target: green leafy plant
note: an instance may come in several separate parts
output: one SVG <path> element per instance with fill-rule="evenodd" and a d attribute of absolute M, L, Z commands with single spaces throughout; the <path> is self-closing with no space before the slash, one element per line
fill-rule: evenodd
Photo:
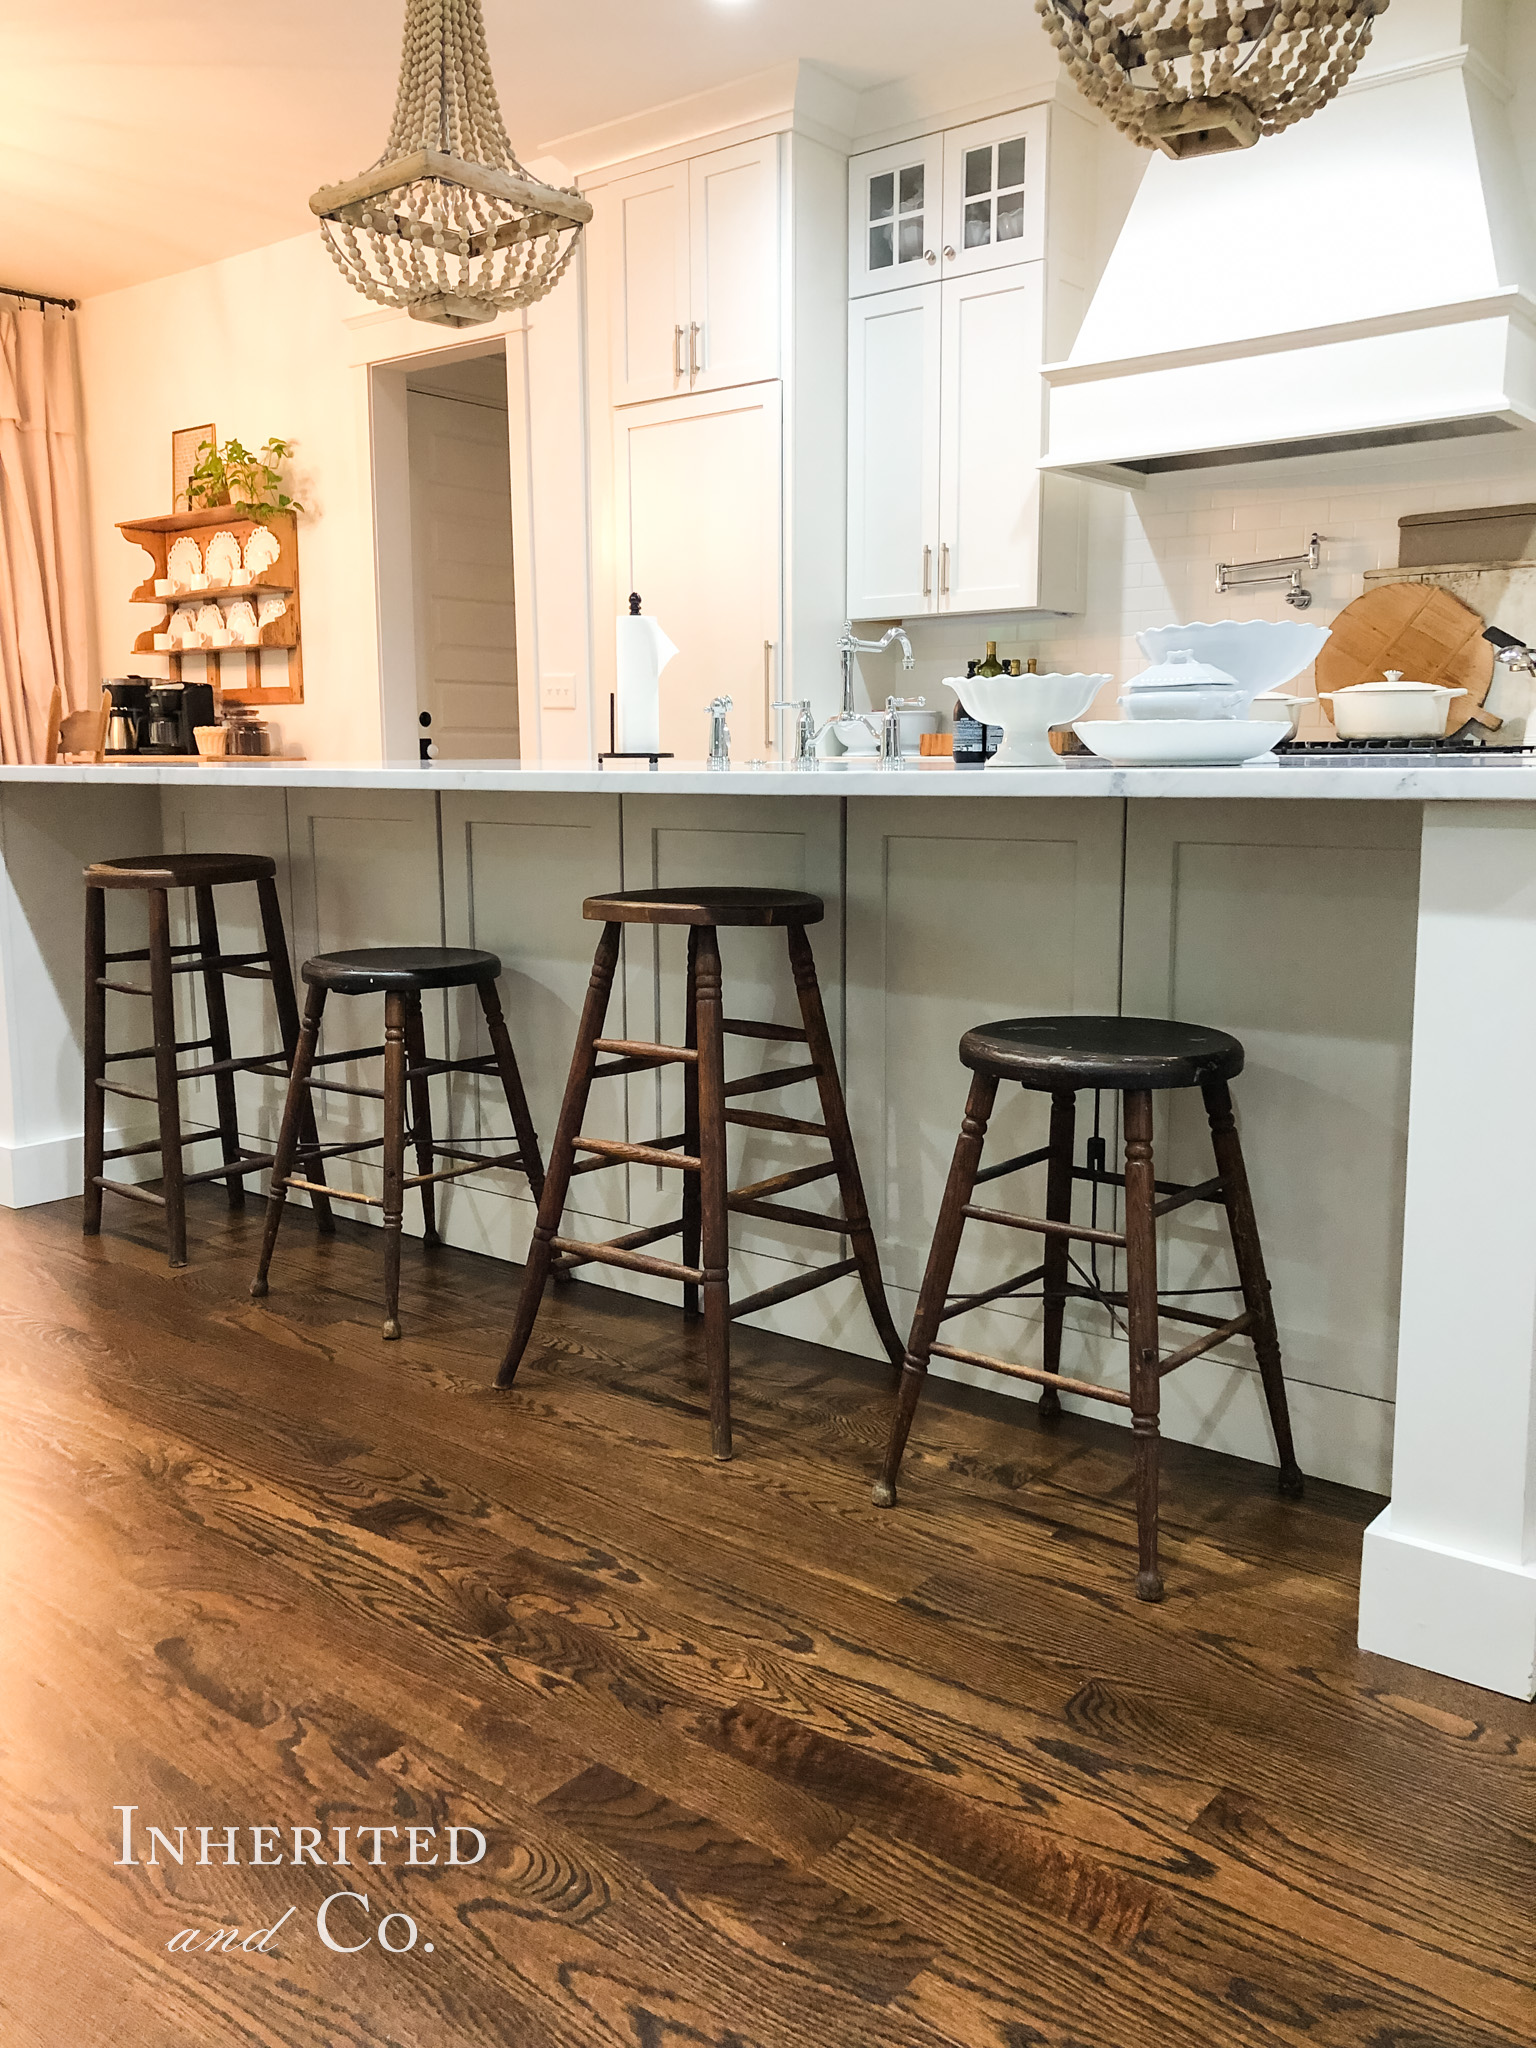
<path fill-rule="evenodd" d="M 229 505 L 232 515 L 264 521 L 279 512 L 301 513 L 305 508 L 284 490 L 281 465 L 291 457 L 293 444 L 273 436 L 258 451 L 250 451 L 237 439 L 230 439 L 222 450 L 206 440 L 199 445 L 200 462 L 187 478 L 186 495 L 188 507 Z"/>

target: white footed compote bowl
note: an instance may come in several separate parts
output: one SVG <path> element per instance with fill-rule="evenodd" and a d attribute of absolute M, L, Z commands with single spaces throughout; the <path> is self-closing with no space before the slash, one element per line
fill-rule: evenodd
<path fill-rule="evenodd" d="M 954 689 L 968 712 L 986 724 L 1002 726 L 1004 738 L 987 767 L 1026 766 L 1064 766 L 1064 760 L 1050 747 L 1049 728 L 1073 722 L 1087 710 L 1101 689 L 1114 680 L 1109 674 L 1070 673 L 981 676 L 949 679 L 948 686 Z"/>
<path fill-rule="evenodd" d="M 1168 625 L 1138 633 L 1138 643 L 1151 664 L 1164 663 L 1175 650 L 1189 650 L 1195 660 L 1227 673 L 1240 686 L 1244 696 L 1234 715 L 1245 718 L 1248 704 L 1259 693 L 1282 690 L 1316 659 L 1332 629 L 1296 620 L 1252 620 Z"/>

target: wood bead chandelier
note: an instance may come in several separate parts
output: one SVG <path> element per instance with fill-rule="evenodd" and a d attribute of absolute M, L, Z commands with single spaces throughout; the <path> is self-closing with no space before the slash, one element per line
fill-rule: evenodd
<path fill-rule="evenodd" d="M 309 202 L 337 266 L 360 293 L 382 306 L 405 309 L 413 318 L 459 327 L 492 320 L 501 311 L 533 304 L 549 292 L 568 266 L 592 205 L 576 191 L 547 186 L 531 178 L 516 157 L 505 131 L 490 68 L 480 0 L 408 0 L 399 84 L 393 122 L 383 156 L 358 178 L 314 193 Z"/>
<path fill-rule="evenodd" d="M 1180 159 L 1249 147 L 1320 110 L 1350 78 L 1369 42 L 1374 21 L 1389 0 L 1267 0 L 1123 0 L 1035 0 L 1046 30 L 1078 87 L 1133 141 Z"/>

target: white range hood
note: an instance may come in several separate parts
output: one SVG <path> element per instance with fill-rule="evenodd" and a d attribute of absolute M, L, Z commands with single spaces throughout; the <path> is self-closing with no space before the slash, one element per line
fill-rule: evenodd
<path fill-rule="evenodd" d="M 1370 69 L 1324 111 L 1248 151 L 1183 162 L 1153 156 L 1067 361 L 1047 367 L 1048 468 L 1134 485 L 1166 471 L 1536 427 L 1536 275 L 1531 198 L 1511 118 L 1515 70 L 1530 58 L 1527 0 L 1394 0 L 1376 32 Z"/>

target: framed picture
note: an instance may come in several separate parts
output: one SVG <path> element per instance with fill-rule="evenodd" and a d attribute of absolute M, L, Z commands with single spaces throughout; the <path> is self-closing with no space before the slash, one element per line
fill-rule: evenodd
<path fill-rule="evenodd" d="M 188 509 L 185 497 L 188 479 L 202 459 L 202 447 L 205 442 L 217 450 L 217 434 L 215 425 L 210 424 L 177 430 L 172 433 L 173 512 Z"/>

